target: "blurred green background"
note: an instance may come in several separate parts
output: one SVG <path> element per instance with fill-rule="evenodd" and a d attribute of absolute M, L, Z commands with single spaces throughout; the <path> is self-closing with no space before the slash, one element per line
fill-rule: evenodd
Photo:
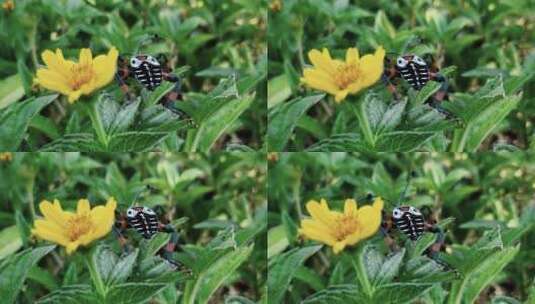
<path fill-rule="evenodd" d="M 119 51 L 120 55 L 129 56 L 140 53 L 165 55 L 169 64 L 182 78 L 185 100 L 179 105 L 198 125 L 202 125 L 208 114 L 220 111 L 229 112 L 224 106 L 233 100 L 225 97 L 250 96 L 254 100 L 229 106 L 239 110 L 231 119 L 220 113 L 216 120 L 222 123 L 210 147 L 215 149 L 256 150 L 261 149 L 266 128 L 266 97 L 267 49 L 265 33 L 267 26 L 266 0 L 259 1 L 231 0 L 226 1 L 146 0 L 127 1 L 117 0 L 17 0 L 13 9 L 0 9 L 0 42 L 0 109 L 8 109 L 19 100 L 46 94 L 31 85 L 37 69 L 43 64 L 40 55 L 46 49 L 62 49 L 65 58 L 78 58 L 79 48 L 91 48 L 94 55 L 105 53 L 114 45 Z M 87 151 L 92 150 L 79 143 L 69 146 L 68 135 L 90 131 L 90 122 L 80 102 L 72 106 L 60 99 L 43 109 L 28 122 L 29 129 L 19 149 L 36 150 L 55 139 L 59 144 L 49 146 L 47 150 Z M 184 126 L 172 127 L 174 135 L 166 136 L 164 144 L 144 146 L 144 150 L 157 148 L 171 150 L 191 151 L 196 149 L 182 142 L 192 140 L 196 135 L 195 130 L 183 131 Z M 152 117 L 151 124 L 143 123 L 147 116 L 144 112 L 133 131 L 148 131 L 158 120 Z M 113 94 L 119 105 L 123 105 L 124 98 L 114 81 L 104 90 Z M 136 95 L 147 99 L 146 92 L 141 93 L 134 81 L 128 80 Z M 128 147 L 121 150 L 140 151 L 139 147 Z M 108 104 L 108 117 L 115 108 Z M 224 86 L 217 91 L 213 91 L 222 81 Z M 209 102 L 205 100 L 215 96 L 219 98 Z M 173 123 L 169 118 L 160 124 Z"/>
<path fill-rule="evenodd" d="M 523 90 L 522 97 L 517 106 L 507 110 L 505 119 L 497 121 L 478 149 L 525 149 L 533 145 L 533 120 L 535 116 L 535 89 L 532 78 L 535 66 L 534 31 L 535 2 L 528 0 L 511 1 L 447 0 L 442 1 L 424 0 L 409 1 L 288 0 L 284 1 L 271 1 L 268 34 L 269 62 L 268 104 L 270 120 L 268 140 L 271 151 L 301 151 L 306 149 L 335 151 L 366 150 L 345 144 L 343 134 L 359 132 L 359 121 L 348 104 L 336 105 L 330 96 L 298 101 L 302 96 L 319 93 L 298 84 L 304 68 L 311 65 L 306 53 L 313 49 L 329 48 L 333 58 L 345 58 L 345 49 L 357 46 L 361 55 L 371 53 L 379 46 L 384 46 L 388 56 L 394 58 L 400 54 L 429 55 L 438 69 L 446 69 L 451 93 L 477 93 L 487 80 L 499 76 L 503 77 L 506 95 Z M 472 151 L 473 147 L 463 150 L 455 143 L 456 138 L 450 129 L 457 127 L 453 121 L 445 122 L 432 113 L 415 108 L 420 101 L 416 101 L 413 92 L 406 92 L 406 85 L 401 81 L 399 85 L 402 96 L 409 96 L 409 111 L 405 111 L 401 122 L 396 121 L 397 115 L 391 113 L 387 125 L 374 129 L 374 119 L 380 119 L 383 113 L 369 113 L 371 128 L 379 133 L 394 126 L 393 131 L 425 131 L 434 136 L 430 141 L 410 139 L 414 144 L 392 148 L 387 144 L 377 150 L 390 150 Z M 371 90 L 382 102 L 373 100 L 373 108 L 385 108 L 394 102 L 380 80 Z M 467 124 L 471 121 L 463 116 L 475 110 L 462 104 L 458 107 L 446 107 Z M 488 114 L 485 121 L 489 121 L 498 113 Z M 280 134 L 287 136 L 282 143 L 276 136 Z M 476 103 L 475 97 L 466 97 L 467 102 Z M 323 139 L 325 147 L 313 145 Z M 358 136 L 351 134 L 353 143 Z M 456 99 L 464 99 L 460 94 Z M 454 143 L 448 146 L 451 139 Z"/>
<path fill-rule="evenodd" d="M 7 293 L 18 275 L 3 273 L 9 263 L 20 265 L 18 271 L 28 271 L 25 283 L 11 292 L 20 292 L 15 303 L 34 303 L 44 295 L 65 292 L 73 285 L 91 284 L 88 270 L 80 256 L 66 256 L 64 250 L 57 248 L 34 266 L 26 264 L 21 265 L 15 253 L 39 245 L 28 235 L 33 221 L 39 214 L 38 203 L 42 200 L 58 199 L 65 210 L 74 210 L 79 198 L 88 198 L 93 206 L 104 203 L 111 195 L 118 201 L 118 211 L 123 213 L 132 203 L 152 207 L 163 207 L 162 221 L 179 222 L 180 247 L 174 257 L 193 270 L 193 278 L 186 281 L 169 282 L 165 289 L 150 297 L 153 303 L 196 303 L 208 301 L 212 303 L 259 301 L 264 293 L 266 270 L 266 172 L 265 154 L 257 153 L 186 154 L 156 153 L 124 154 L 37 153 L 13 153 L 13 159 L 0 162 L 0 265 L 0 290 Z M 128 282 L 155 282 L 155 278 L 149 276 L 164 274 L 166 267 L 145 271 L 140 257 Z M 120 255 L 117 238 L 111 232 L 107 237 L 92 244 L 108 246 Z M 129 240 L 134 247 L 143 249 L 147 245 L 134 233 L 129 233 Z M 82 301 L 82 293 L 77 293 L 78 300 Z M 118 302 L 127 301 L 127 295 Z M 69 303 L 65 297 L 60 303 Z M 234 257 L 239 253 L 241 260 Z M 133 299 L 129 303 L 139 303 Z"/>
<path fill-rule="evenodd" d="M 476 303 L 528 303 L 535 299 L 534 278 L 535 239 L 533 233 L 535 218 L 535 156 L 531 153 L 513 153 L 445 154 L 429 153 L 372 155 L 344 153 L 270 153 L 268 188 L 269 206 L 268 256 L 269 260 L 270 296 L 285 285 L 284 303 L 297 303 L 314 293 L 327 290 L 336 284 L 354 284 L 357 280 L 353 273 L 353 266 L 349 259 L 355 250 L 345 248 L 350 256 L 334 255 L 330 247 L 326 246 L 315 254 L 318 249 L 313 247 L 304 247 L 318 242 L 304 241 L 296 234 L 301 218 L 310 216 L 305 208 L 306 201 L 325 198 L 332 209 L 343 210 L 343 201 L 347 198 L 356 198 L 360 206 L 370 203 L 365 198 L 369 194 L 385 198 L 384 210 L 389 214 L 397 203 L 414 206 L 418 208 L 429 207 L 434 217 L 441 222 L 453 216 L 454 220 L 446 226 L 446 252 L 444 259 L 466 277 L 465 286 L 482 286 L 466 294 L 473 294 Z M 485 249 L 479 249 L 475 244 L 481 242 L 495 227 L 500 227 L 501 237 L 490 238 L 503 246 L 492 250 L 493 254 L 514 250 L 519 243 L 518 253 L 489 277 L 486 270 L 472 268 L 482 267 L 493 258 L 484 254 Z M 460 283 L 460 277 L 451 281 L 434 283 L 433 287 L 414 299 L 409 303 L 472 303 L 465 293 L 459 302 L 447 297 L 447 292 L 454 294 Z M 294 279 L 283 286 L 276 278 L 277 265 L 286 262 L 291 264 L 294 271 L 286 274 Z M 375 237 L 363 242 L 381 249 L 384 254 L 390 253 L 384 244 L 383 237 L 379 231 Z M 325 294 L 322 302 L 318 299 L 306 303 L 345 303 L 336 301 L 344 295 L 340 292 L 329 297 Z M 410 267 L 407 260 L 391 282 L 402 282 Z M 406 186 L 408 175 L 413 172 L 406 198 L 399 202 L 400 194 Z M 415 276 L 414 283 L 426 281 L 423 277 L 431 271 L 428 269 Z M 395 297 L 411 291 L 402 287 L 390 292 Z M 397 235 L 398 244 L 408 250 L 414 244 L 401 242 Z M 284 259 L 301 254 L 302 260 L 297 259 L 290 262 Z M 486 283 L 481 285 L 474 283 L 477 277 Z M 448 259 L 449 255 L 460 259 Z M 504 262 L 492 261 L 497 265 Z M 361 288 L 356 285 L 353 290 Z"/>

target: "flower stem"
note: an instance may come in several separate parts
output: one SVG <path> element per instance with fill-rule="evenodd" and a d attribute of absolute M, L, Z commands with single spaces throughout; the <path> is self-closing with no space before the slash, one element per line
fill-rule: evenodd
<path fill-rule="evenodd" d="M 108 135 L 106 133 L 104 129 L 100 115 L 97 108 L 98 106 L 98 100 L 94 100 L 90 105 L 89 108 L 89 115 L 94 129 L 101 144 L 106 148 L 108 147 L 109 141 Z"/>
<path fill-rule="evenodd" d="M 105 298 L 106 294 L 106 289 L 101 277 L 96 268 L 96 266 L 93 262 L 92 255 L 92 253 L 88 253 L 90 254 L 85 255 L 86 264 L 87 264 L 90 274 L 91 278 L 96 289 L 99 295 L 103 298 Z"/>
<path fill-rule="evenodd" d="M 355 104 L 350 104 L 350 105 L 354 112 L 357 117 L 361 133 L 363 134 L 365 141 L 371 146 L 369 147 L 374 147 L 375 145 L 375 137 L 372 131 L 365 109 L 365 105 L 366 103 L 362 100 L 360 101 L 359 101 L 357 106 L 353 105 Z"/>
<path fill-rule="evenodd" d="M 373 289 L 369 280 L 364 263 L 364 251 L 365 247 L 362 243 L 358 248 L 356 259 L 352 260 L 356 271 L 357 278 L 361 285 L 365 294 L 370 298 L 372 297 L 373 293 Z"/>

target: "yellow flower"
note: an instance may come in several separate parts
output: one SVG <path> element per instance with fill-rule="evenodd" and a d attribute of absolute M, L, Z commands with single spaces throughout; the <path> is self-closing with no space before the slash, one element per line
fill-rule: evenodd
<path fill-rule="evenodd" d="M 97 206 L 90 210 L 90 202 L 85 199 L 79 199 L 76 213 L 63 210 L 58 200 L 54 200 L 54 204 L 45 200 L 40 203 L 39 207 L 45 219 L 37 219 L 34 223 L 35 227 L 31 233 L 42 239 L 57 243 L 66 247 L 67 254 L 71 254 L 81 245 L 85 246 L 97 239 L 101 238 L 110 232 L 114 223 L 115 215 L 116 202 L 113 198 L 109 198 L 105 206 Z"/>
<path fill-rule="evenodd" d="M 15 6 L 14 2 L 11 0 L 6 0 L 2 5 L 3 9 L 6 10 L 14 10 Z"/>
<path fill-rule="evenodd" d="M 0 155 L 0 161 L 11 161 L 13 157 L 11 152 L 1 152 Z"/>
<path fill-rule="evenodd" d="M 337 59 L 332 59 L 328 50 L 324 48 L 322 52 L 314 49 L 309 52 L 308 56 L 314 67 L 305 69 L 301 81 L 312 88 L 324 91 L 335 96 L 335 101 L 339 103 L 345 99 L 348 94 L 355 94 L 377 82 L 383 73 L 385 50 L 380 46 L 373 55 L 367 54 L 360 59 L 358 49 L 354 48 L 349 48 L 346 53 L 346 57 L 345 62 Z"/>
<path fill-rule="evenodd" d="M 382 216 L 383 202 L 381 198 L 376 198 L 372 206 L 367 205 L 357 209 L 357 202 L 352 199 L 345 200 L 344 212 L 331 211 L 323 198 L 320 203 L 314 200 L 310 201 L 305 205 L 312 218 L 302 220 L 299 233 L 307 238 L 324 243 L 332 247 L 335 254 L 337 254 L 347 246 L 352 245 L 375 234 L 381 224 Z"/>
<path fill-rule="evenodd" d="M 68 96 L 68 101 L 73 104 L 82 94 L 87 95 L 100 88 L 108 84 L 115 76 L 118 54 L 116 48 L 112 47 L 107 55 L 99 55 L 93 59 L 92 54 L 90 49 L 81 49 L 78 64 L 70 60 L 65 60 L 61 50 L 57 49 L 55 53 L 49 50 L 44 51 L 41 56 L 47 67 L 38 70 L 35 81 L 40 85 L 50 90 L 56 91 Z"/>

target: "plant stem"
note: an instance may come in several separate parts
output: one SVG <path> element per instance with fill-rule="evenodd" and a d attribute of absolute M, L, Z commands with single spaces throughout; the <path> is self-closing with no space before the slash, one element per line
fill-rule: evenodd
<path fill-rule="evenodd" d="M 95 101 L 92 101 L 89 107 L 89 115 L 94 129 L 101 144 L 106 148 L 107 148 L 109 143 L 109 139 L 104 129 L 100 115 L 97 108 L 98 104 L 98 100 L 93 100 Z"/>
<path fill-rule="evenodd" d="M 365 267 L 363 260 L 363 256 L 365 247 L 362 243 L 358 248 L 356 259 L 352 260 L 356 271 L 358 281 L 359 281 L 362 287 L 365 294 L 370 298 L 372 297 L 373 293 L 373 289 L 370 283 Z"/>
<path fill-rule="evenodd" d="M 362 99 L 361 101 L 359 101 L 357 106 L 353 105 L 355 104 L 350 104 L 350 106 L 353 110 L 355 114 L 357 117 L 360 128 L 360 130 L 364 137 L 366 141 L 371 147 L 375 147 L 375 137 L 371 129 L 367 115 L 365 109 L 365 103 Z"/>
<path fill-rule="evenodd" d="M 92 261 L 92 253 L 88 253 L 90 254 L 85 255 L 86 264 L 87 264 L 90 274 L 91 278 L 98 293 L 104 298 L 106 297 L 106 288 L 102 279 L 100 275 L 96 269 L 96 267 Z"/>

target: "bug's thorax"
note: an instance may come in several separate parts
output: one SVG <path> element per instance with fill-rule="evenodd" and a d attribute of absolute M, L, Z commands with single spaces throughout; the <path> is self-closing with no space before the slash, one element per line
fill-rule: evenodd
<path fill-rule="evenodd" d="M 415 55 L 405 55 L 397 58 L 395 67 L 398 72 L 401 76 L 404 79 L 416 90 L 420 90 L 430 79 L 430 72 L 429 67 L 425 61 L 419 57 Z"/>
<path fill-rule="evenodd" d="M 134 229 L 139 233 L 145 238 L 149 239 L 158 232 L 159 223 L 157 216 L 151 209 L 144 207 L 133 207 L 128 209 L 127 214 L 127 220 L 130 227 Z"/>
<path fill-rule="evenodd" d="M 402 206 L 394 209 L 392 216 L 396 228 L 406 235 L 412 240 L 415 240 L 419 238 L 422 233 L 423 235 L 425 225 L 423 216 L 419 210 L 411 206 Z"/>
<path fill-rule="evenodd" d="M 153 90 L 161 84 L 162 80 L 162 69 L 160 63 L 153 57 L 149 55 L 138 55 L 131 58 L 129 68 L 131 72 L 139 83 L 140 83 L 149 90 Z"/>

